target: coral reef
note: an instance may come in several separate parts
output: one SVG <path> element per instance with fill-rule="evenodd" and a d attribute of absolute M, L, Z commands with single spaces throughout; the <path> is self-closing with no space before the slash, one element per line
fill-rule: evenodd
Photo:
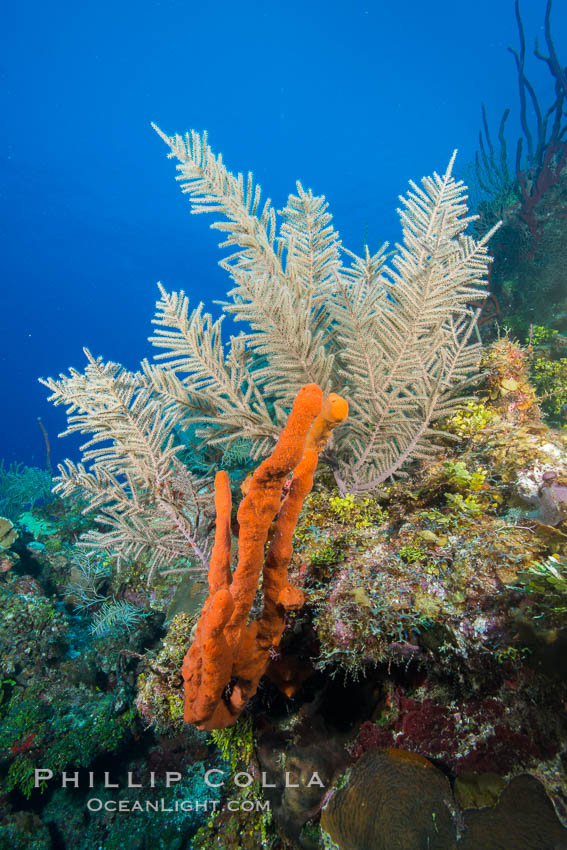
<path fill-rule="evenodd" d="M 412 466 L 406 481 L 385 484 L 371 495 L 340 494 L 331 473 L 322 466 L 313 482 L 302 477 L 300 457 L 322 453 L 327 428 L 309 431 L 324 396 L 313 388 L 311 413 L 295 431 L 287 461 L 273 477 L 275 458 L 265 460 L 264 473 L 244 479 L 238 511 L 224 471 L 217 477 L 217 538 L 207 587 L 201 577 L 159 574 L 147 587 L 148 556 L 144 553 L 117 573 L 115 559 L 103 552 L 87 554 L 75 545 L 73 529 L 93 527 L 80 502 L 53 500 L 17 518 L 18 535 L 1 556 L 10 561 L 0 574 L 2 680 L 0 706 L 0 769 L 2 776 L 0 839 L 24 847 L 32 829 L 38 848 L 48 847 L 52 833 L 63 846 L 132 846 L 226 848 L 263 846 L 278 850 L 318 850 L 324 841 L 343 845 L 369 826 L 353 818 L 346 837 L 329 818 L 349 790 L 348 771 L 383 758 L 386 749 L 406 752 L 398 761 L 415 765 L 434 762 L 428 787 L 448 793 L 449 838 L 457 849 L 513 834 L 517 848 L 524 848 L 509 822 L 514 817 L 530 840 L 561 846 L 565 833 L 552 809 L 567 824 L 567 790 L 564 777 L 567 626 L 566 443 L 564 432 L 545 425 L 530 377 L 533 350 L 502 335 L 485 353 L 479 396 L 444 421 L 437 455 Z M 238 654 L 223 677 L 218 699 L 226 709 L 236 691 L 239 700 L 230 725 L 209 735 L 184 722 L 183 658 L 198 633 L 199 614 L 218 581 L 228 593 L 239 577 L 230 570 L 237 535 L 239 556 L 252 552 L 241 634 L 256 633 L 268 600 L 264 647 L 253 652 L 256 678 L 242 676 Z M 181 771 L 181 782 L 168 789 L 156 777 L 156 792 L 173 807 L 185 799 L 216 800 L 215 810 L 177 811 L 161 833 L 153 814 L 129 812 L 101 819 L 78 810 L 89 796 L 144 805 L 144 789 L 60 789 L 53 780 L 35 789 L 32 770 L 38 766 L 85 773 L 101 764 L 147 782 L 148 772 Z M 447 828 L 434 800 L 415 816 L 410 813 L 398 823 L 412 825 L 435 847 Z M 295 611 L 268 607 L 289 584 L 304 604 Z M 226 784 L 214 793 L 202 780 L 207 766 L 222 771 Z M 287 523 L 284 505 L 293 503 L 292 469 L 305 497 Z M 275 548 L 273 583 L 264 572 L 277 539 L 286 551 Z M 400 809 L 388 804 L 384 822 L 393 824 Z M 252 777 L 246 788 L 233 783 L 239 774 Z M 247 535 L 262 528 L 254 550 Z M 108 624 L 107 632 L 96 633 L 100 618 Z M 522 825 L 527 811 L 534 834 Z M 274 492 L 268 506 L 266 479 Z M 379 843 L 379 832 L 362 840 Z"/>
<path fill-rule="evenodd" d="M 69 433 L 88 434 L 81 462 L 61 465 L 52 497 L 50 472 L 0 464 L 0 469 L 0 727 L 0 846 L 48 848 L 282 850 L 567 849 L 567 620 L 567 455 L 566 414 L 567 304 L 564 297 L 565 171 L 564 74 L 555 55 L 547 0 L 545 60 L 556 84 L 555 100 L 533 141 L 526 119 L 527 82 L 523 25 L 517 9 L 521 46 L 516 55 L 523 113 L 515 177 L 508 168 L 502 117 L 499 154 L 493 146 L 484 109 L 479 174 L 486 194 L 477 223 L 468 214 L 464 185 L 448 170 L 412 186 L 402 203 L 403 238 L 392 255 L 344 252 L 323 199 L 297 184 L 276 230 L 276 213 L 252 181 L 230 173 L 200 134 L 163 135 L 195 212 L 212 210 L 234 253 L 221 263 L 235 283 L 223 310 L 250 328 L 223 346 L 220 320 L 190 308 L 185 293 L 160 290 L 153 340 L 161 365 L 144 362 L 137 373 L 87 353 L 87 369 L 44 381 L 55 404 L 67 407 Z M 483 350 L 476 319 L 488 282 L 496 313 L 503 312 L 524 343 L 485 321 Z M 61 787 L 60 772 L 77 772 L 79 788 Z M 36 782 L 35 768 L 52 769 L 53 778 Z M 487 240 L 493 233 L 496 261 L 491 268 Z M 167 818 L 146 805 L 155 796 Z"/>

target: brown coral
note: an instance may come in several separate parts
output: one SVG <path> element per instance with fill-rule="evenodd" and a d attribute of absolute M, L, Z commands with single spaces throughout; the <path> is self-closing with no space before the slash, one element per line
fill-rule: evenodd
<path fill-rule="evenodd" d="M 453 850 L 456 845 L 456 828 L 451 788 L 447 779 L 432 763 L 418 754 L 396 749 L 382 749 L 368 752 L 353 767 L 348 784 L 333 796 L 322 813 L 321 826 L 341 850 L 418 850 L 425 847 L 434 850 Z"/>
<path fill-rule="evenodd" d="M 479 848 L 488 850 L 567 850 L 567 831 L 561 826 L 553 806 L 542 785 L 535 777 L 525 774 L 512 779 L 502 793 L 496 805 L 478 810 L 468 810 L 465 815 L 466 830 L 459 846 L 463 850 L 475 850 Z"/>
<path fill-rule="evenodd" d="M 18 533 L 13 524 L 10 520 L 4 517 L 0 517 L 0 549 L 8 549 L 15 541 L 17 539 Z"/>

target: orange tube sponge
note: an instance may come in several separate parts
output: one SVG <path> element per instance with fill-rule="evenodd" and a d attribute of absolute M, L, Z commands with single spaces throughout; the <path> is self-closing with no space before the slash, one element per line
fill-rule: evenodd
<path fill-rule="evenodd" d="M 340 396 L 334 393 L 331 393 L 324 399 L 321 411 L 313 423 L 307 437 L 306 444 L 306 448 L 315 448 L 319 453 L 325 446 L 333 428 L 345 421 L 348 415 L 348 402 Z"/>
<path fill-rule="evenodd" d="M 209 582 L 209 591 L 211 595 L 220 589 L 228 587 L 232 580 L 230 564 L 231 560 L 231 530 L 230 526 L 232 502 L 229 479 L 226 471 L 219 471 L 215 478 L 215 497 L 216 525 L 215 538 L 209 566 L 208 578 Z"/>
<path fill-rule="evenodd" d="M 271 647 L 279 644 L 285 625 L 285 612 L 299 609 L 304 603 L 303 592 L 288 583 L 288 567 L 292 552 L 292 537 L 305 498 L 311 489 L 319 452 L 324 446 L 333 428 L 347 418 L 348 404 L 333 393 L 325 399 L 320 388 L 312 383 L 303 387 L 298 393 L 288 420 L 272 453 L 258 468 L 252 477 L 249 489 L 238 510 L 239 536 L 238 564 L 233 575 L 230 570 L 231 537 L 230 532 L 231 497 L 228 476 L 222 471 L 215 478 L 216 533 L 209 569 L 209 595 L 203 607 L 192 644 L 185 657 L 182 670 L 185 686 L 185 720 L 207 730 L 223 728 L 234 723 L 248 701 L 256 691 L 260 679 L 268 667 Z M 259 619 L 246 625 L 263 565 L 264 608 Z M 266 557 L 264 552 L 269 530 L 276 516 L 275 530 Z M 282 502 L 282 489 L 292 470 L 293 476 L 289 490 Z"/>

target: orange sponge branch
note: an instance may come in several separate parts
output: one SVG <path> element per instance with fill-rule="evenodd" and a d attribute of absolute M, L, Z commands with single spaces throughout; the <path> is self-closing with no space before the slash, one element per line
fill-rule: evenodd
<path fill-rule="evenodd" d="M 304 601 L 303 592 L 288 583 L 288 568 L 292 553 L 292 538 L 305 497 L 311 490 L 319 453 L 326 443 L 332 429 L 346 419 L 348 406 L 345 400 L 333 394 L 325 398 L 320 388 L 313 384 L 304 386 L 298 393 L 288 420 L 272 453 L 255 471 L 249 489 L 238 510 L 239 531 L 237 568 L 231 575 L 231 537 L 230 526 L 231 498 L 228 477 L 225 472 L 217 473 L 215 483 L 216 531 L 209 569 L 209 595 L 203 607 L 192 644 L 185 657 L 182 670 L 185 686 L 185 720 L 207 730 L 222 728 L 233 724 L 256 689 L 269 664 L 270 648 L 279 644 L 285 625 L 285 612 L 300 608 Z M 246 625 L 263 567 L 264 607 L 260 618 Z M 276 517 L 275 530 L 266 557 L 264 552 L 270 528 Z M 289 491 L 282 502 L 282 487 L 293 470 L 293 475 Z"/>

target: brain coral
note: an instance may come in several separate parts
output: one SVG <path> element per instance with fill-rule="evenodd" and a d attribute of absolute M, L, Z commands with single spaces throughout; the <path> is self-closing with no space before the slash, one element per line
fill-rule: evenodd
<path fill-rule="evenodd" d="M 467 810 L 465 817 L 466 830 L 458 848 L 464 850 L 536 850 L 567 850 L 567 831 L 561 826 L 553 806 L 542 785 L 535 777 L 525 774 L 512 779 L 504 790 L 495 806 L 478 810 Z"/>
<path fill-rule="evenodd" d="M 368 752 L 353 767 L 348 783 L 331 798 L 322 813 L 321 826 L 340 850 L 423 850 L 453 850 L 456 846 L 456 829 L 453 798 L 448 780 L 432 763 L 420 755 L 398 749 L 381 749 Z"/>

